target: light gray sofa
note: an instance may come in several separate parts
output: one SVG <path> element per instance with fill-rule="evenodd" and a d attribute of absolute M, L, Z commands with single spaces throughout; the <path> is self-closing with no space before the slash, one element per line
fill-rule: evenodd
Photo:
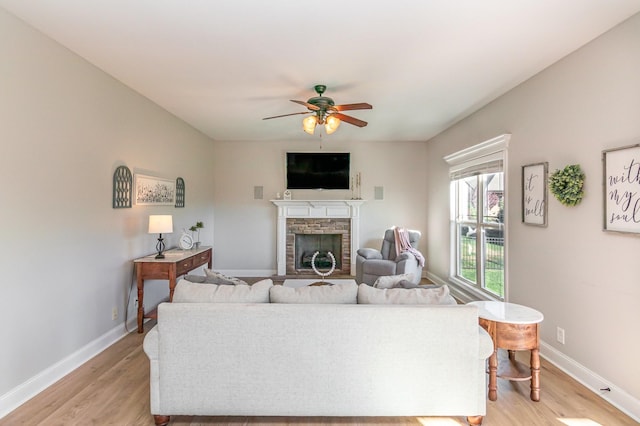
<path fill-rule="evenodd" d="M 381 290 L 366 285 L 309 287 L 294 289 L 272 286 L 269 280 L 250 286 L 220 286 L 179 282 L 172 303 L 161 303 L 158 308 L 158 323 L 144 338 L 144 349 L 150 360 L 150 387 L 151 411 L 157 425 L 168 424 L 171 415 L 234 416 L 466 416 L 470 425 L 480 425 L 486 410 L 486 383 L 485 362 L 494 349 L 489 335 L 478 326 L 477 307 L 462 305 L 389 305 L 357 304 L 358 300 L 376 303 L 402 303 L 409 291 L 403 289 Z M 258 303 L 271 300 L 296 301 L 297 294 L 301 303 Z M 392 293 L 397 295 L 386 299 L 382 297 Z"/>

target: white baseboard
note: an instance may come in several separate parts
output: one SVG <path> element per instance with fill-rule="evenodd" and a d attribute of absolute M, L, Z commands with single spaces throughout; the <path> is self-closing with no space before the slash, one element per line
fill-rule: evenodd
<path fill-rule="evenodd" d="M 277 275 L 277 270 L 272 270 L 216 270 L 216 271 L 228 276 L 235 277 L 271 277 Z"/>
<path fill-rule="evenodd" d="M 640 401 L 612 383 L 604 378 L 591 371 L 545 342 L 541 342 L 541 348 L 540 355 L 565 373 L 570 376 L 596 394 L 635 420 L 640 423 Z M 609 388 L 611 391 L 603 391 L 604 388 Z"/>
<path fill-rule="evenodd" d="M 568 375 L 611 404 L 624 413 L 640 423 L 640 401 L 629 394 L 609 381 L 596 374 L 548 344 L 542 341 L 540 355 Z M 452 285 L 447 281 L 431 273 L 427 272 L 427 277 L 437 284 L 448 284 L 451 294 L 457 299 L 464 303 L 474 300 L 472 294 L 460 291 L 456 286 Z M 605 388 L 609 388 L 611 391 L 600 391 Z M 544 377 L 540 380 L 544 381 Z"/>
<path fill-rule="evenodd" d="M 270 277 L 276 274 L 277 270 L 216 270 L 225 275 L 235 277 Z"/>
<path fill-rule="evenodd" d="M 127 331 L 125 330 L 124 323 L 119 323 L 117 326 L 65 358 L 24 382 L 0 397 L 0 419 L 59 380 L 127 335 Z M 136 320 L 134 319 L 128 323 L 130 331 L 137 327 Z"/>

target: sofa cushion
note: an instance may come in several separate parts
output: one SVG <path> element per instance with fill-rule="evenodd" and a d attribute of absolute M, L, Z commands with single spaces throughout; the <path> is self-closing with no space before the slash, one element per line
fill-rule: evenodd
<path fill-rule="evenodd" d="M 413 280 L 413 273 L 409 273 L 405 274 L 385 276 L 381 276 L 377 278 L 372 287 L 384 289 L 392 288 L 399 282 L 404 280 L 411 281 Z"/>
<path fill-rule="evenodd" d="M 457 305 L 455 299 L 450 295 L 448 286 L 444 285 L 436 288 L 419 288 L 409 289 L 401 288 L 381 289 L 372 287 L 366 284 L 360 284 L 358 287 L 358 297 L 357 295 L 358 304 L 404 304 L 411 305 L 420 304 L 443 305 Z"/>
<path fill-rule="evenodd" d="M 209 302 L 216 303 L 269 303 L 269 289 L 273 286 L 272 279 L 266 279 L 251 285 L 233 285 L 197 283 L 190 282 L 182 278 L 176 285 L 172 301 L 175 303 L 205 303 Z"/>
<path fill-rule="evenodd" d="M 215 284 L 238 285 L 248 285 L 248 283 L 244 281 L 234 277 L 229 277 L 225 275 L 210 269 L 204 268 L 203 269 L 205 273 L 206 280 L 203 282 Z"/>
<path fill-rule="evenodd" d="M 314 286 L 308 286 L 296 288 L 286 287 L 279 285 L 271 287 L 270 292 L 270 299 L 271 303 L 310 304 L 357 304 L 358 285 L 354 283 L 343 284 Z"/>

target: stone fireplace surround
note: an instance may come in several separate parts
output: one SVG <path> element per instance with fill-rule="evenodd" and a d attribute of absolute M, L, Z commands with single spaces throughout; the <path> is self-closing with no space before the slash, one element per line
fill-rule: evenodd
<path fill-rule="evenodd" d="M 307 274 L 312 273 L 312 269 L 307 268 L 306 270 L 298 269 L 298 265 L 299 261 L 296 261 L 296 253 L 300 255 L 296 246 L 298 242 L 297 236 L 304 235 L 338 235 L 340 238 L 340 247 L 339 251 L 333 251 L 337 265 L 340 265 L 340 269 L 336 268 L 335 272 L 338 273 L 350 274 L 350 245 L 351 241 L 350 228 L 350 219 L 346 218 L 288 218 L 286 222 L 286 274 L 289 275 L 305 273 Z"/>
<path fill-rule="evenodd" d="M 355 275 L 355 256 L 350 255 L 357 252 L 359 240 L 359 209 L 365 200 L 270 200 L 278 207 L 277 232 L 277 275 L 298 274 L 294 262 L 294 249 L 295 233 L 336 233 L 343 234 L 342 259 L 342 268 L 340 272 Z"/>

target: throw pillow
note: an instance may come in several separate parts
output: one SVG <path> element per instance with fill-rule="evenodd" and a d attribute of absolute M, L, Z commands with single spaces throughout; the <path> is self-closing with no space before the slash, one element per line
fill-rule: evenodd
<path fill-rule="evenodd" d="M 205 283 L 207 279 L 207 277 L 206 276 L 194 275 L 189 274 L 182 277 L 186 280 L 193 283 Z"/>
<path fill-rule="evenodd" d="M 203 269 L 207 278 L 205 282 L 215 284 L 238 285 L 248 285 L 248 283 L 244 281 L 234 277 L 229 277 L 225 275 L 210 269 L 204 268 Z"/>
<path fill-rule="evenodd" d="M 393 288 L 403 288 L 407 289 L 418 288 L 437 288 L 441 286 L 434 284 L 416 284 L 410 281 L 406 280 L 401 280 L 392 287 Z"/>
<path fill-rule="evenodd" d="M 257 282 L 252 285 L 221 285 L 202 283 L 193 283 L 182 278 L 175 287 L 173 299 L 173 303 L 269 303 L 269 291 L 273 284 L 271 279 L 267 279 Z"/>
<path fill-rule="evenodd" d="M 372 287 L 384 289 L 387 288 L 391 288 L 400 281 L 404 280 L 413 281 L 413 273 L 404 274 L 387 276 L 381 276 L 377 278 Z"/>
<path fill-rule="evenodd" d="M 400 288 L 382 289 L 374 288 L 366 284 L 360 284 L 358 288 L 358 297 L 357 295 L 358 304 L 397 304 L 414 305 L 418 304 L 435 305 L 456 305 L 457 303 L 454 298 L 450 295 L 448 286 L 444 285 L 436 288 L 422 288 L 408 289 Z"/>
<path fill-rule="evenodd" d="M 286 287 L 279 285 L 271 286 L 270 293 L 270 299 L 271 303 L 310 304 L 357 304 L 358 285 L 353 282 L 348 284 L 325 285 L 317 286 L 309 286 L 296 288 Z"/>

